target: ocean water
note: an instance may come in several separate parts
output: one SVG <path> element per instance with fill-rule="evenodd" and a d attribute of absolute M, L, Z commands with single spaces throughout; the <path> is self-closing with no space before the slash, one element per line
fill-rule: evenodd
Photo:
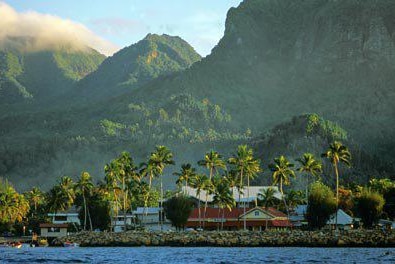
<path fill-rule="evenodd" d="M 13 248 L 0 248 L 0 263 L 115 263 L 159 263 L 163 264 L 180 263 L 235 263 L 239 264 L 254 263 L 395 263 L 395 248 L 277 248 L 209 248 L 205 247 L 193 248 L 165 247 L 101 248 L 32 248 L 25 246 L 19 249 Z"/>

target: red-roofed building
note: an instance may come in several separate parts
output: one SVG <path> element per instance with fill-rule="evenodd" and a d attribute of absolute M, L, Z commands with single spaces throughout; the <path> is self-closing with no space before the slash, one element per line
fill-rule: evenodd
<path fill-rule="evenodd" d="M 267 228 L 286 228 L 291 227 L 291 223 L 285 214 L 273 208 L 266 209 L 261 207 L 256 207 L 254 208 L 246 208 L 244 214 L 244 208 L 233 208 L 232 210 L 226 209 L 223 210 L 218 208 L 207 208 L 204 227 L 207 229 L 216 229 L 221 228 L 222 224 L 225 230 L 235 230 L 244 228 L 244 218 L 245 220 L 247 229 L 251 230 L 260 231 L 264 230 Z M 204 208 L 201 208 L 200 219 L 199 216 L 199 209 L 195 208 L 188 219 L 186 227 L 193 228 L 203 227 L 204 213 Z"/>

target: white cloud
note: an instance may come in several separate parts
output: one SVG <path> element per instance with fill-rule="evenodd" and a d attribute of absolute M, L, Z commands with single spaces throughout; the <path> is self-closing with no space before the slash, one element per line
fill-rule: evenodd
<path fill-rule="evenodd" d="M 78 49 L 84 49 L 86 46 L 91 47 L 106 55 L 111 55 L 119 49 L 116 45 L 99 37 L 82 24 L 55 16 L 46 14 L 42 14 L 30 11 L 28 12 L 18 13 L 11 7 L 5 3 L 0 2 L 0 46 L 9 45 L 13 38 L 18 38 L 22 37 L 29 40 L 20 44 L 19 48 L 24 51 L 38 51 L 48 49 L 54 49 L 65 46 Z"/>

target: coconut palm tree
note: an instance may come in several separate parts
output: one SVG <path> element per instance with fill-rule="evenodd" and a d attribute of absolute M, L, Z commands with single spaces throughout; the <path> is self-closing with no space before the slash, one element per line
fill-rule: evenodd
<path fill-rule="evenodd" d="M 5 181 L 0 178 L 0 224 L 3 223 L 8 224 L 13 223 L 16 221 L 22 221 L 23 217 L 25 217 L 29 210 L 29 204 L 23 195 L 17 193 L 15 189 L 10 185 L 6 179 Z"/>
<path fill-rule="evenodd" d="M 268 187 L 270 188 L 263 189 L 262 188 L 258 194 L 259 199 L 263 202 L 263 206 L 265 209 L 267 211 L 269 207 L 276 205 L 278 203 L 278 199 L 275 196 L 276 191 L 274 188 Z M 268 222 L 266 219 L 265 226 L 265 230 L 267 230 L 268 226 Z"/>
<path fill-rule="evenodd" d="M 290 163 L 284 156 L 280 156 L 279 158 L 275 158 L 273 163 L 269 164 L 269 168 L 272 172 L 273 181 L 273 185 L 275 185 L 279 184 L 281 194 L 283 195 L 284 194 L 283 189 L 283 185 L 289 185 L 290 183 L 290 177 L 291 177 L 295 178 L 296 176 L 294 170 L 293 171 L 294 164 Z"/>
<path fill-rule="evenodd" d="M 296 176 L 294 170 L 293 171 L 294 164 L 290 163 L 284 156 L 280 156 L 279 158 L 274 158 L 274 163 L 270 164 L 269 163 L 269 168 L 272 172 L 273 181 L 273 185 L 279 184 L 282 197 L 288 217 L 289 217 L 289 213 L 286 201 L 283 190 L 283 184 L 285 185 L 289 185 L 290 183 L 290 177 L 291 177 L 295 178 Z"/>
<path fill-rule="evenodd" d="M 308 195 L 309 177 L 311 176 L 318 177 L 322 172 L 322 164 L 320 161 L 316 160 L 313 154 L 309 153 L 304 153 L 302 157 L 295 160 L 300 163 L 300 167 L 298 169 L 299 172 L 307 174 L 306 175 L 307 182 L 306 187 L 306 202 L 307 200 Z"/>
<path fill-rule="evenodd" d="M 181 170 L 178 174 L 178 172 L 173 173 L 173 175 L 178 176 L 178 178 L 176 182 L 176 184 L 180 186 L 184 181 L 185 183 L 185 188 L 189 187 L 188 186 L 188 183 L 192 178 L 196 176 L 196 169 L 192 167 L 192 165 L 188 163 L 189 164 L 184 164 L 181 166 Z"/>
<path fill-rule="evenodd" d="M 44 201 L 44 193 L 37 187 L 33 187 L 30 191 L 26 193 L 26 198 L 30 201 L 30 205 L 34 207 L 34 212 L 32 215 L 34 216 L 35 213 L 37 213 L 37 207 L 38 205 L 43 203 Z"/>
<path fill-rule="evenodd" d="M 213 191 L 214 195 L 213 199 L 213 203 L 218 205 L 220 211 L 222 210 L 221 230 L 223 230 L 224 214 L 225 207 L 231 211 L 232 209 L 235 205 L 235 201 L 232 194 L 230 190 L 230 188 L 226 180 L 223 178 L 215 179 L 214 177 L 213 182 Z"/>
<path fill-rule="evenodd" d="M 339 163 L 343 163 L 347 166 L 351 166 L 351 154 L 347 147 L 342 144 L 341 142 L 336 141 L 332 143 L 331 143 L 328 150 L 320 156 L 329 159 L 333 166 L 335 172 L 336 180 L 336 217 L 335 221 L 336 225 L 336 230 L 338 229 L 337 220 L 337 215 L 339 200 L 339 174 L 338 167 Z"/>
<path fill-rule="evenodd" d="M 160 178 L 160 219 L 159 217 L 160 221 L 161 231 L 163 227 L 163 212 L 162 214 L 163 206 L 163 172 L 166 166 L 170 165 L 174 165 L 175 163 L 173 159 L 173 155 L 169 149 L 167 147 L 163 146 L 157 146 L 155 150 L 151 155 L 149 161 L 153 166 L 157 174 Z"/>
<path fill-rule="evenodd" d="M 128 196 L 130 192 L 129 187 L 131 182 L 133 178 L 136 173 L 136 168 L 130 155 L 130 153 L 126 152 L 122 152 L 120 156 L 116 160 L 111 161 L 110 165 L 106 165 L 105 170 L 106 173 L 110 182 L 113 186 L 113 188 L 117 187 L 120 192 L 120 197 L 122 197 L 122 205 L 124 220 L 124 232 L 127 228 L 127 216 L 126 218 L 127 211 L 130 205 L 130 202 Z M 114 194 L 116 192 L 114 188 Z"/>
<path fill-rule="evenodd" d="M 234 170 L 238 173 L 240 181 L 239 187 L 242 189 L 244 185 L 244 175 L 247 179 L 247 199 L 249 202 L 249 194 L 250 180 L 254 178 L 261 170 L 259 160 L 255 159 L 253 155 L 253 150 L 246 145 L 238 145 L 237 153 L 228 159 L 228 163 L 234 166 Z M 244 231 L 246 228 L 246 220 L 244 217 Z M 240 202 L 240 194 L 239 196 L 239 204 Z M 246 207 L 244 203 L 244 211 Z"/>
<path fill-rule="evenodd" d="M 67 211 L 74 202 L 75 196 L 74 188 L 74 184 L 71 178 L 67 176 L 65 176 L 60 179 L 60 183 L 52 187 L 47 194 L 47 205 L 49 210 L 54 213 L 54 219 L 58 211 Z"/>
<path fill-rule="evenodd" d="M 61 189 L 61 190 L 65 205 L 66 206 L 64 210 L 66 210 L 71 207 L 74 202 L 75 199 L 74 184 L 73 180 L 69 177 L 68 176 L 64 176 L 60 179 L 60 183 L 59 186 Z"/>
<path fill-rule="evenodd" d="M 209 151 L 211 152 L 206 153 L 204 159 L 198 161 L 198 165 L 201 166 L 206 167 L 209 171 L 209 180 L 211 183 L 211 180 L 214 174 L 218 172 L 217 170 L 220 169 L 226 170 L 226 164 L 221 155 L 217 152 L 213 150 Z M 204 220 L 206 216 L 208 196 L 209 192 L 206 192 L 204 212 Z M 206 183 L 206 187 L 210 186 Z"/>
<path fill-rule="evenodd" d="M 198 201 L 199 227 L 201 227 L 201 189 L 202 191 L 205 187 L 206 182 L 208 181 L 208 177 L 206 175 L 200 174 L 196 174 L 195 176 L 191 178 L 191 183 L 190 181 L 191 187 L 196 189 L 196 194 L 198 197 Z"/>
<path fill-rule="evenodd" d="M 93 230 L 92 225 L 92 221 L 89 213 L 89 209 L 87 205 L 87 196 L 90 196 L 92 192 L 94 186 L 92 182 L 92 178 L 88 172 L 82 172 L 80 177 L 78 181 L 77 181 L 75 185 L 75 189 L 78 194 L 82 195 L 83 200 L 84 212 L 84 225 L 83 227 L 86 231 L 87 219 L 88 214 L 89 216 L 90 230 L 92 231 Z"/>

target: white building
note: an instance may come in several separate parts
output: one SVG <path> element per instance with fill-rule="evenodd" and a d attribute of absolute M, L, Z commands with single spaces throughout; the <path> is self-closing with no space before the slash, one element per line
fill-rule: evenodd
<path fill-rule="evenodd" d="M 75 207 L 73 207 L 69 209 L 69 210 L 61 212 L 51 213 L 46 214 L 50 217 L 53 224 L 58 224 L 73 223 L 77 225 L 80 225 L 80 221 L 78 212 Z"/>
<path fill-rule="evenodd" d="M 135 216 L 138 223 L 139 223 L 147 229 L 153 231 L 160 231 L 161 229 L 164 231 L 171 229 L 171 224 L 169 220 L 167 220 L 163 211 L 164 210 L 160 210 L 160 207 L 139 207 L 134 211 L 133 212 L 133 216 Z M 162 218 L 163 219 L 162 226 L 161 224 Z"/>
<path fill-rule="evenodd" d="M 124 216 L 123 212 L 119 212 L 118 215 L 111 220 L 114 233 L 115 232 L 120 232 L 124 231 L 125 225 Z M 128 213 L 126 215 L 126 226 L 134 226 L 135 224 L 134 217 L 132 214 Z"/>

